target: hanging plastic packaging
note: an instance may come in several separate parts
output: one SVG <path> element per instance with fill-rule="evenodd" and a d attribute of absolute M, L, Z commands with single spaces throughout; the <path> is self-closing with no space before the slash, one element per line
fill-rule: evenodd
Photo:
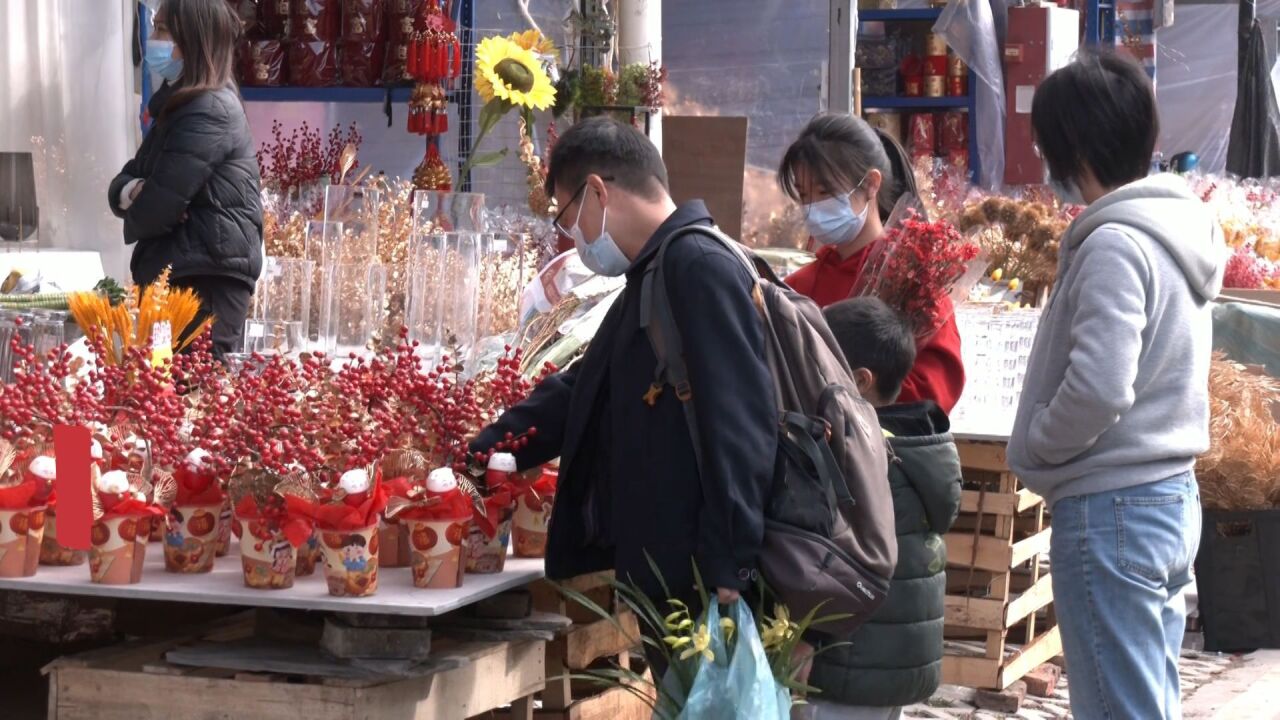
<path fill-rule="evenodd" d="M 977 144 L 981 167 L 980 185 L 993 189 L 1000 186 L 1004 173 L 1004 152 L 1005 102 L 1003 78 L 1002 57 L 993 10 L 988 0 L 951 1 L 947 6 L 932 30 L 946 39 L 947 44 L 971 70 L 974 83 L 977 137 Z"/>

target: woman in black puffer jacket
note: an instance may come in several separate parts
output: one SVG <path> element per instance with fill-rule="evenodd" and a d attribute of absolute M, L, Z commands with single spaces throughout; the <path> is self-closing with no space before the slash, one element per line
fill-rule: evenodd
<path fill-rule="evenodd" d="M 259 169 L 245 112 L 233 79 L 234 50 L 243 26 L 225 0 L 165 0 L 156 13 L 154 32 L 148 41 L 147 64 L 167 81 L 150 101 L 149 110 L 156 121 L 136 154 L 109 186 L 109 204 L 116 215 L 124 219 L 124 242 L 135 245 L 130 267 L 135 285 L 151 284 L 167 267 L 171 269 L 171 285 L 193 289 L 202 300 L 203 312 L 214 316 L 213 337 L 215 353 L 241 352 L 244 324 L 263 259 Z"/>

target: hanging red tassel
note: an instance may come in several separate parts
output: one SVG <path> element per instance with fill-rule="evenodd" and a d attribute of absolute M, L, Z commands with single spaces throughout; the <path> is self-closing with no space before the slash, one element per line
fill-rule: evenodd
<path fill-rule="evenodd" d="M 411 77 L 417 78 L 419 73 L 418 62 L 419 45 L 421 42 L 421 33 L 415 33 L 409 43 L 409 47 L 406 56 L 406 74 Z"/>
<path fill-rule="evenodd" d="M 451 77 L 455 79 L 460 77 L 462 61 L 462 53 L 459 40 L 456 36 L 452 36 L 452 68 Z"/>

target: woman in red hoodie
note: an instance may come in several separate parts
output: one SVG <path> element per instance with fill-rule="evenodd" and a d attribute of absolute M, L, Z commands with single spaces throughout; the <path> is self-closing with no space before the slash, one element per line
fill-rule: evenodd
<path fill-rule="evenodd" d="M 846 299 L 854 289 L 874 244 L 884 232 L 884 224 L 902 194 L 916 191 L 909 158 L 898 142 L 851 115 L 823 114 L 811 120 L 787 150 L 778 169 L 778 181 L 786 195 L 805 207 L 805 225 L 818 248 L 818 258 L 789 276 L 786 283 L 824 307 Z M 934 401 L 950 414 L 964 389 L 964 365 L 960 358 L 960 333 L 949 300 L 942 308 L 948 320 L 921 346 L 898 402 Z"/>
<path fill-rule="evenodd" d="M 821 114 L 812 120 L 785 153 L 778 172 L 779 185 L 789 197 L 803 206 L 807 230 L 819 247 L 815 261 L 786 278 L 789 285 L 823 307 L 848 298 L 860 278 L 872 247 L 884 232 L 883 224 L 903 194 L 917 192 L 908 156 L 896 140 L 876 130 L 859 118 L 842 114 Z M 948 318 L 920 348 L 914 365 L 902 388 L 900 403 L 931 399 L 949 413 L 961 396 L 965 380 L 958 329 L 948 300 L 943 309 Z"/>

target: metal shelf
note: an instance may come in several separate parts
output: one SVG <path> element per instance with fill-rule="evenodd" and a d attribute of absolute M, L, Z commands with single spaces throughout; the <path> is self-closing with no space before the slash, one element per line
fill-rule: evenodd
<path fill-rule="evenodd" d="M 937 21 L 941 14 L 943 8 L 922 8 L 920 9 L 875 9 L 859 10 L 858 17 L 860 22 L 911 21 Z"/>

